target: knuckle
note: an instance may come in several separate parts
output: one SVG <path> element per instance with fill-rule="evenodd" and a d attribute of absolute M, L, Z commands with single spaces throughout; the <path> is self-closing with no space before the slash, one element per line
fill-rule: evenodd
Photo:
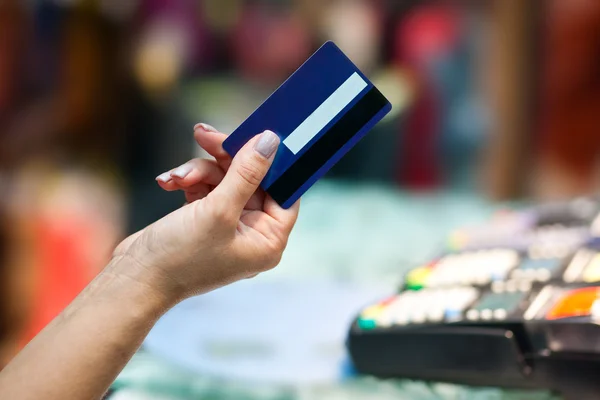
<path fill-rule="evenodd" d="M 259 272 L 266 272 L 272 269 L 276 266 L 276 263 L 272 262 L 272 260 L 267 260 L 267 258 L 264 262 L 263 261 L 257 269 Z"/>
<path fill-rule="evenodd" d="M 258 158 L 254 157 L 250 160 L 248 160 L 241 163 L 240 164 L 237 171 L 239 175 L 244 181 L 250 185 L 254 186 L 258 186 L 261 182 L 263 177 L 262 169 L 263 169 L 262 161 L 256 159 Z"/>
<path fill-rule="evenodd" d="M 251 270 L 255 273 L 262 273 L 271 270 L 279 264 L 282 258 L 282 252 L 278 245 L 271 241 L 260 246 L 260 249 L 257 248 L 250 257 L 243 258 L 247 262 L 252 259 L 251 266 L 252 264 Z"/>
<path fill-rule="evenodd" d="M 288 239 L 288 234 L 282 225 L 276 224 L 271 227 L 269 238 L 269 248 L 271 253 L 276 254 L 282 254 L 285 249 L 287 245 Z"/>
<path fill-rule="evenodd" d="M 289 233 L 288 231 L 283 225 L 279 224 L 280 225 L 276 225 L 273 229 L 274 239 L 275 244 L 280 252 L 284 252 L 283 251 L 287 245 L 288 237 L 289 237 Z"/>
<path fill-rule="evenodd" d="M 270 263 L 268 265 L 268 269 L 272 269 L 276 267 L 281 261 L 282 257 L 282 253 L 277 253 L 272 256 L 271 257 Z"/>
<path fill-rule="evenodd" d="M 282 254 L 285 249 L 286 245 L 286 240 L 283 238 L 279 237 L 273 241 L 273 252 L 277 254 L 278 254 L 280 258 Z"/>
<path fill-rule="evenodd" d="M 276 266 L 281 262 L 283 254 L 283 251 L 276 253 L 273 259 L 274 266 Z"/>
<path fill-rule="evenodd" d="M 263 261 L 264 271 L 269 270 L 277 266 L 280 262 L 283 254 L 283 250 L 279 244 L 273 242 L 273 244 L 266 255 Z"/>
<path fill-rule="evenodd" d="M 213 171 L 214 167 L 214 166 L 211 162 L 211 161 L 204 159 L 198 159 L 195 163 L 194 168 L 197 170 L 201 177 L 201 179 L 206 179 L 211 172 Z"/>

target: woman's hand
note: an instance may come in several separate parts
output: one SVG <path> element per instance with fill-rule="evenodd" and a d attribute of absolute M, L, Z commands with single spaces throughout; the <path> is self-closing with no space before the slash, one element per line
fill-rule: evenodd
<path fill-rule="evenodd" d="M 19 353 L 0 374 L 0 399 L 91 399 L 100 398 L 140 345 L 151 328 L 162 314 L 180 300 L 256 274 L 273 267 L 278 263 L 298 213 L 298 204 L 285 211 L 258 187 L 270 166 L 279 142 L 276 135 L 268 131 L 253 139 L 231 160 L 222 149 L 224 135 L 206 126 L 198 126 L 195 132 L 199 144 L 215 157 L 217 161 L 193 160 L 157 179 L 165 190 L 185 190 L 188 204 L 123 241 L 115 251 L 113 260 L 75 300 Z"/>
<path fill-rule="evenodd" d="M 266 131 L 249 141 L 232 160 L 221 146 L 226 135 L 205 124 L 198 124 L 195 128 L 195 139 L 216 160 L 194 159 L 156 178 L 159 184 L 165 190 L 184 190 L 188 204 L 128 238 L 115 249 L 112 273 L 148 287 L 171 304 L 190 296 L 202 293 L 241 279 L 248 278 L 274 267 L 278 264 L 298 214 L 299 203 L 285 211 L 258 187 L 271 164 L 280 139 L 272 132 Z"/>

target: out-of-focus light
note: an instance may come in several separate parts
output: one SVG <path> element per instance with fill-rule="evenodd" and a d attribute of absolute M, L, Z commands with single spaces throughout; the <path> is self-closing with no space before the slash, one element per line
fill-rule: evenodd
<path fill-rule="evenodd" d="M 437 55 L 449 51 L 456 43 L 459 39 L 460 29 L 460 21 L 455 11 L 447 7 L 441 6 L 427 6 L 417 9 L 407 16 L 398 26 L 395 33 L 396 39 L 395 58 L 405 59 L 418 64 L 426 62 Z"/>
<path fill-rule="evenodd" d="M 325 12 L 323 29 L 326 36 L 335 42 L 360 69 L 367 72 L 374 68 L 379 56 L 379 45 L 381 33 L 377 12 L 372 3 L 363 1 L 354 1 L 350 2 L 336 2 L 327 8 Z"/>
<path fill-rule="evenodd" d="M 164 93 L 168 91 L 174 86 L 178 79 L 182 70 L 185 56 L 184 52 L 185 46 L 185 36 L 172 24 L 165 23 L 158 24 L 148 30 L 146 35 L 138 48 L 134 57 L 134 68 L 135 74 L 141 84 L 147 91 L 153 95 Z"/>
<path fill-rule="evenodd" d="M 591 231 L 592 235 L 596 237 L 600 237 L 600 214 L 598 214 L 598 215 L 594 220 L 592 223 L 591 227 Z"/>
<path fill-rule="evenodd" d="M 239 19 L 241 14 L 242 6 L 242 0 L 205 0 L 200 2 L 203 17 L 208 26 L 214 30 L 222 32 L 232 28 Z"/>
<path fill-rule="evenodd" d="M 100 0 L 99 6 L 102 13 L 106 15 L 110 18 L 119 21 L 124 21 L 130 18 L 140 4 L 140 0 Z"/>
<path fill-rule="evenodd" d="M 55 4 L 59 5 L 60 6 L 64 6 L 68 7 L 73 6 L 77 4 L 83 2 L 80 0 L 53 0 Z"/>
<path fill-rule="evenodd" d="M 587 287 L 589 288 L 584 288 L 572 290 L 563 295 L 551 309 L 547 314 L 545 318 L 552 320 L 571 317 L 584 316 L 592 316 L 597 317 L 598 308 L 596 304 L 600 295 L 599 288 L 597 287 Z"/>
<path fill-rule="evenodd" d="M 391 68 L 383 69 L 373 77 L 373 82 L 390 102 L 392 106 L 391 112 L 386 115 L 383 120 L 393 119 L 407 109 L 414 97 L 414 92 L 413 85 L 409 77 L 409 74 L 405 71 L 393 67 Z"/>
<path fill-rule="evenodd" d="M 238 23 L 232 36 L 235 60 L 245 77 L 267 83 L 271 85 L 280 83 L 302 63 L 310 54 L 311 49 L 309 32 L 303 20 L 293 13 L 277 11 L 268 8 L 258 7 L 250 7 L 245 12 Z"/>
<path fill-rule="evenodd" d="M 22 44 L 26 33 L 23 25 L 24 13 L 19 4 L 18 0 L 0 1 L 0 114 L 9 109 L 11 106 L 15 96 L 18 92 L 19 70 L 19 60 L 21 56 Z"/>

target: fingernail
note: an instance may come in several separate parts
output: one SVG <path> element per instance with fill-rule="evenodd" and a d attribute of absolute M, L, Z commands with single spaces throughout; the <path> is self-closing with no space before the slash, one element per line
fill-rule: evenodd
<path fill-rule="evenodd" d="M 194 130 L 201 128 L 206 131 L 211 132 L 218 132 L 218 130 L 212 126 L 208 124 L 204 123 L 199 123 L 194 126 Z"/>
<path fill-rule="evenodd" d="M 174 176 L 182 179 L 186 177 L 191 171 L 192 170 L 192 166 L 191 165 L 186 163 L 180 166 L 171 172 L 171 176 Z"/>
<path fill-rule="evenodd" d="M 277 148 L 279 141 L 279 137 L 273 132 L 269 130 L 265 130 L 260 136 L 254 147 L 255 150 L 264 157 L 267 158 L 271 157 Z"/>
<path fill-rule="evenodd" d="M 165 183 L 169 182 L 172 179 L 169 172 L 166 172 L 161 174 L 155 178 L 156 180 Z"/>

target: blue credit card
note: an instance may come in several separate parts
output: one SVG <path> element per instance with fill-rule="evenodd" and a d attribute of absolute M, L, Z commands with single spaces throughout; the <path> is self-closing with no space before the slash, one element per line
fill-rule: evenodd
<path fill-rule="evenodd" d="M 223 143 L 223 147 L 232 157 L 254 136 L 268 129 L 280 136 L 281 142 L 272 165 L 261 184 L 262 188 L 279 204 L 284 208 L 290 207 L 322 176 L 391 110 L 391 104 L 332 41 L 324 44 L 234 131 Z"/>

